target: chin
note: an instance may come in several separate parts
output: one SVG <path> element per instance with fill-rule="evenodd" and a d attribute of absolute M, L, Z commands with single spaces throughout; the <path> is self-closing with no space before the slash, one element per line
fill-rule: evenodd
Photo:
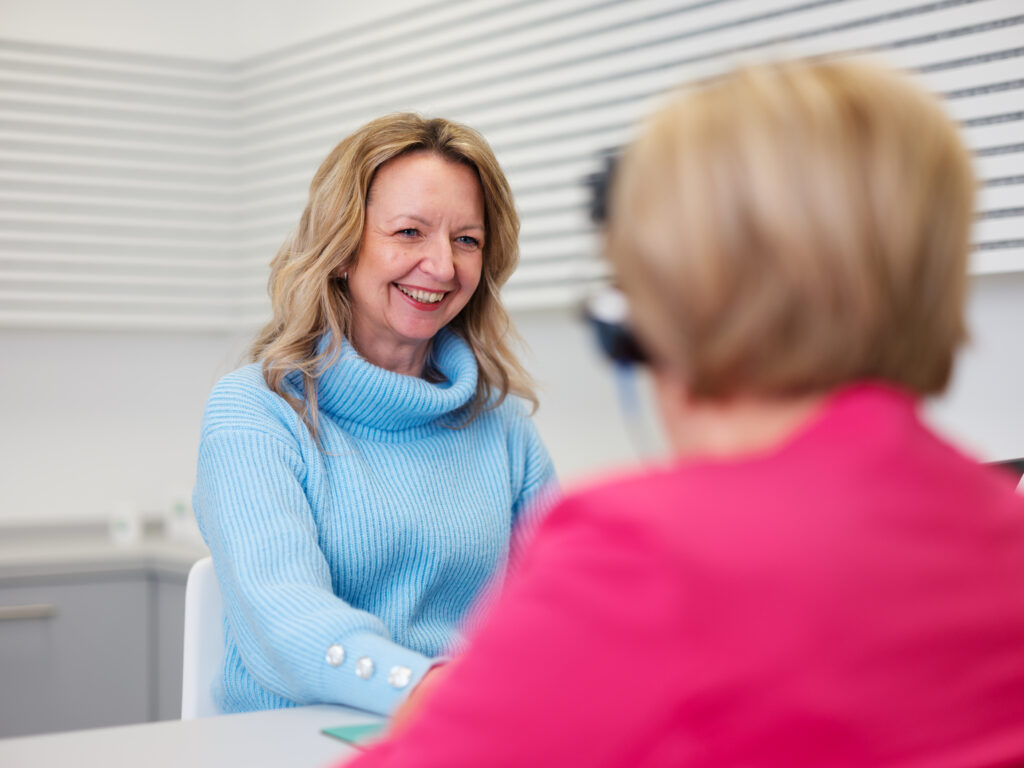
<path fill-rule="evenodd" d="M 449 323 L 432 324 L 426 327 L 422 325 L 408 326 L 401 330 L 401 335 L 410 340 L 419 342 L 428 341 L 434 338 L 448 324 Z"/>

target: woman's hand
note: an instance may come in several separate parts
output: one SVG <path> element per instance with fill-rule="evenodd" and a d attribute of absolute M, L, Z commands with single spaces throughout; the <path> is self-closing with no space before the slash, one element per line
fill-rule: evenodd
<path fill-rule="evenodd" d="M 435 688 L 442 682 L 449 672 L 452 665 L 451 663 L 440 663 L 431 667 L 412 691 L 407 699 L 396 711 L 393 716 L 390 729 L 390 734 L 394 735 L 405 729 L 430 699 Z"/>

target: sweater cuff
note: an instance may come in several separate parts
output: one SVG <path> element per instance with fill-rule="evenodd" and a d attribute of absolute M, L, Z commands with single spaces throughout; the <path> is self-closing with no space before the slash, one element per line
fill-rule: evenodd
<path fill-rule="evenodd" d="M 347 634 L 344 640 L 332 645 L 327 649 L 323 683 L 325 689 L 338 692 L 333 699 L 351 706 L 379 714 L 391 715 L 406 698 L 433 665 L 442 661 L 417 653 L 370 631 Z"/>

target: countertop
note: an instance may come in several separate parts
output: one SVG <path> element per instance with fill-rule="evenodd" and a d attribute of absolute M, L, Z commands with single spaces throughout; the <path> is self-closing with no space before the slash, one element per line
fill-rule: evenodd
<path fill-rule="evenodd" d="M 321 705 L 220 716 L 186 721 L 180 720 L 5 739 L 0 739 L 0 763 L 6 768 L 64 768 L 68 766 L 95 766 L 105 768 L 181 768 L 219 768 L 236 765 L 252 768 L 325 768 L 357 754 L 356 748 L 320 733 L 320 729 L 334 726 L 381 722 L 379 716 L 342 707 Z"/>
<path fill-rule="evenodd" d="M 137 541 L 115 542 L 108 533 L 106 523 L 71 523 L 66 524 L 0 527 L 0 580 L 7 582 L 46 576 L 113 574 L 142 570 L 184 578 L 195 561 L 210 554 L 198 537 L 171 538 L 163 534 L 163 527 L 158 523 L 147 523 Z"/>

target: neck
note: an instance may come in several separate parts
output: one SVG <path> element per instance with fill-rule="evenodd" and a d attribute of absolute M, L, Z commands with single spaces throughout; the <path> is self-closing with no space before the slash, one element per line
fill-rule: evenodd
<path fill-rule="evenodd" d="M 430 339 L 404 343 L 396 343 L 368 338 L 358 332 L 358 328 L 353 326 L 349 341 L 362 358 L 373 365 L 399 374 L 418 377 L 423 375 L 431 343 Z"/>
<path fill-rule="evenodd" d="M 693 400 L 686 393 L 658 384 L 659 402 L 668 439 L 676 455 L 684 457 L 730 458 L 767 451 L 785 442 L 813 418 L 825 397 L 824 393 L 796 397 L 772 398 L 753 396 L 736 397 L 725 400 Z"/>

